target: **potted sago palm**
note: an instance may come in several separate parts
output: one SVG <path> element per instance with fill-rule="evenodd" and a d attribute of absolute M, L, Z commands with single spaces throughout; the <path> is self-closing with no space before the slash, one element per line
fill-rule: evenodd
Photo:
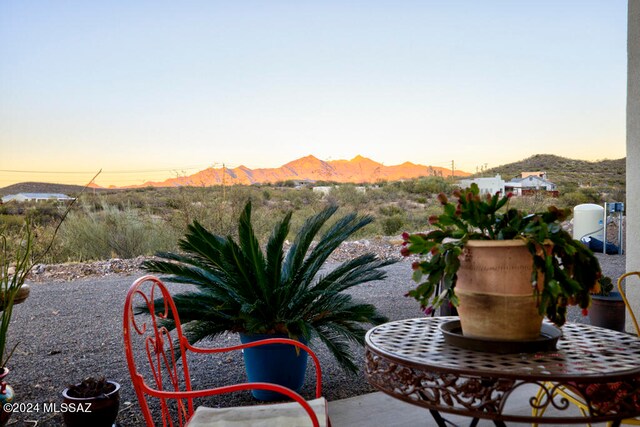
<path fill-rule="evenodd" d="M 560 327 L 565 323 L 568 305 L 578 305 L 586 313 L 591 301 L 590 294 L 600 290 L 601 269 L 597 259 L 592 252 L 560 226 L 570 213 L 570 209 L 559 209 L 552 206 L 545 212 L 530 214 L 507 206 L 512 194 L 481 195 L 475 183 L 470 188 L 454 191 L 455 202 L 450 202 L 442 192 L 438 197 L 444 213 L 430 217 L 428 222 L 435 228 L 426 233 L 404 234 L 403 255 L 419 254 L 420 260 L 413 263 L 413 278 L 419 285 L 407 293 L 416 299 L 427 312 L 439 307 L 446 299 L 458 309 L 463 334 L 479 338 L 501 340 L 531 340 L 539 337 L 543 315 Z"/>
<path fill-rule="evenodd" d="M 357 367 L 349 347 L 351 343 L 364 344 L 365 324 L 378 324 L 388 320 L 374 306 L 357 300 L 344 291 L 361 284 L 386 278 L 383 268 L 396 260 L 382 260 L 373 254 L 365 254 L 344 262 L 329 270 L 320 271 L 331 254 L 347 239 L 372 221 L 372 217 L 349 214 L 337 220 L 319 237 L 320 232 L 338 209 L 333 205 L 306 220 L 286 252 L 284 245 L 290 230 L 291 212 L 276 224 L 264 248 L 260 246 L 251 221 L 252 203 L 248 202 L 238 220 L 238 240 L 213 234 L 196 222 L 190 225 L 187 234 L 179 243 L 181 253 L 158 253 L 159 260 L 146 261 L 143 266 L 147 271 L 163 274 L 166 281 L 195 285 L 197 290 L 176 294 L 174 298 L 186 336 L 191 343 L 229 331 L 239 333 L 242 342 L 274 337 L 286 337 L 313 344 L 314 340 L 323 342 L 345 370 L 356 373 Z M 298 391 L 303 385 L 307 354 L 286 345 L 267 345 L 243 350 L 249 381 L 263 381 L 281 384 Z M 256 389 L 252 394 L 259 400 L 277 400 L 280 394 Z M 282 347 L 276 353 L 275 346 Z"/>

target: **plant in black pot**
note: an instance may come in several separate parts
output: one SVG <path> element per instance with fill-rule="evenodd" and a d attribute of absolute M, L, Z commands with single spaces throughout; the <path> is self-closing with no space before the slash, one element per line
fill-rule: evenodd
<path fill-rule="evenodd" d="M 405 246 L 402 250 L 403 255 L 419 254 L 421 259 L 413 264 L 415 280 L 419 285 L 408 293 L 417 299 L 426 311 L 431 311 L 448 299 L 458 309 L 463 334 L 481 338 L 503 340 L 531 340 L 539 337 L 543 315 L 559 326 L 565 324 L 568 305 L 578 305 L 585 314 L 590 304 L 590 294 L 599 290 L 602 273 L 597 259 L 592 252 L 560 226 L 571 211 L 550 206 L 546 212 L 530 214 L 508 206 L 511 195 L 481 195 L 475 183 L 470 188 L 455 191 L 453 204 L 442 192 L 438 197 L 444 212 L 429 218 L 430 224 L 436 228 L 426 233 L 404 234 Z M 436 292 L 440 283 L 444 284 L 441 292 Z"/>
<path fill-rule="evenodd" d="M 622 332 L 625 332 L 625 318 L 626 306 L 620 293 L 613 290 L 613 282 L 607 277 L 600 280 L 601 286 L 600 291 L 591 295 L 592 303 L 589 312 L 590 323 L 593 325 Z"/>
<path fill-rule="evenodd" d="M 64 422 L 67 427 L 111 427 L 115 422 L 118 413 L 120 400 L 119 395 L 120 384 L 116 382 L 107 380 L 103 377 L 89 377 L 84 379 L 80 382 L 69 386 L 63 390 L 62 394 L 63 398 L 63 418 Z"/>
<path fill-rule="evenodd" d="M 396 260 L 382 260 L 373 254 L 361 255 L 338 265 L 331 270 L 320 271 L 331 254 L 347 239 L 372 221 L 372 217 L 349 214 L 337 220 L 317 239 L 321 231 L 337 210 L 335 206 L 328 207 L 305 221 L 287 252 L 285 244 L 290 228 L 291 212 L 276 224 L 264 248 L 260 246 L 251 221 L 252 203 L 248 202 L 239 218 L 237 239 L 212 234 L 197 222 L 192 223 L 179 245 L 183 253 L 159 253 L 160 260 L 146 261 L 143 266 L 147 271 L 164 274 L 165 281 L 195 285 L 197 290 L 176 294 L 174 298 L 187 338 L 191 343 L 229 331 L 239 333 L 242 342 L 275 337 L 286 337 L 313 344 L 315 340 L 323 342 L 345 370 L 356 373 L 357 369 L 350 347 L 352 343 L 363 345 L 367 324 L 378 324 L 388 320 L 374 306 L 357 300 L 345 291 L 358 285 L 385 278 L 387 274 L 381 269 Z M 286 345 L 267 345 L 243 350 L 249 381 L 262 381 L 281 384 L 298 391 L 303 385 L 307 354 Z M 258 390 L 252 393 L 259 400 L 278 400 L 280 394 Z"/>

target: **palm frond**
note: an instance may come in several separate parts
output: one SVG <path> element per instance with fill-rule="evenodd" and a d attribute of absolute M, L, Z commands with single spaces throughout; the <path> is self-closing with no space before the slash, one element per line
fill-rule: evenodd
<path fill-rule="evenodd" d="M 303 262 L 309 248 L 315 237 L 326 222 L 337 210 L 337 206 L 329 206 L 317 214 L 307 219 L 301 228 L 288 252 L 283 265 L 283 282 L 288 283 L 292 281 L 294 277 L 298 272 Z"/>
<path fill-rule="evenodd" d="M 284 243 L 289 232 L 292 212 L 289 212 L 282 221 L 275 225 L 273 230 L 269 238 L 266 248 L 266 272 L 267 281 L 274 290 L 274 296 L 277 298 L 275 303 L 278 307 L 282 306 L 283 301 L 281 298 L 283 292 L 280 292 L 282 280 L 282 269 L 284 257 Z"/>
<path fill-rule="evenodd" d="M 328 325 L 323 325 L 319 327 L 314 327 L 314 336 L 317 336 L 329 350 L 343 370 L 352 374 L 357 374 L 358 368 L 354 360 L 348 341 L 344 340 L 333 328 Z"/>
<path fill-rule="evenodd" d="M 308 287 L 312 282 L 320 269 L 332 253 L 345 241 L 353 234 L 372 221 L 372 217 L 365 217 L 359 218 L 353 213 L 347 215 L 335 223 L 322 237 L 314 249 L 313 249 L 299 269 L 299 278 L 302 282 L 302 287 Z"/>
<path fill-rule="evenodd" d="M 239 242 L 238 246 L 242 254 L 242 258 L 236 258 L 237 262 L 242 263 L 239 269 L 245 268 L 249 270 L 247 278 L 253 281 L 259 290 L 264 300 L 269 302 L 270 294 L 267 288 L 268 286 L 265 275 L 266 265 L 258 240 L 255 235 L 251 221 L 251 203 L 249 200 L 240 216 L 238 228 Z"/>

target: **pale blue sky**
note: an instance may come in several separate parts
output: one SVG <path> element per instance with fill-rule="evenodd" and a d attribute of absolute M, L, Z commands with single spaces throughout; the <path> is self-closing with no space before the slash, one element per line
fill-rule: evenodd
<path fill-rule="evenodd" d="M 446 167 L 454 159 L 458 168 L 474 173 L 479 165 L 497 166 L 543 152 L 587 160 L 625 157 L 626 41 L 626 0 L 417 1 L 42 1 L 4 0 L 0 2 L 0 187 L 19 181 L 34 180 L 82 183 L 102 167 L 99 184 L 138 184 L 214 166 L 276 167 L 310 153 L 322 159 L 353 158 L 357 153 L 389 165 L 408 161 Z"/>

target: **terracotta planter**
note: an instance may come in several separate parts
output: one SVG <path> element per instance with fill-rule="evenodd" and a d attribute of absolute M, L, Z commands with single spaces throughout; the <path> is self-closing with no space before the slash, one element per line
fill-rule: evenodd
<path fill-rule="evenodd" d="M 589 316 L 591 325 L 597 326 L 621 332 L 625 332 L 625 304 L 619 292 L 611 292 L 608 296 L 592 295 L 592 303 L 589 309 Z"/>
<path fill-rule="evenodd" d="M 13 305 L 19 304 L 25 301 L 28 297 L 30 293 L 30 286 L 27 284 L 23 284 L 17 292 L 15 296 L 13 301 Z M 0 292 L 0 311 L 3 311 L 5 307 L 4 294 Z"/>
<path fill-rule="evenodd" d="M 460 301 L 458 308 L 463 334 L 480 338 L 504 340 L 531 340 L 539 337 L 543 318 L 538 312 L 531 280 L 533 259 L 524 242 L 519 240 L 505 241 L 468 241 L 460 258 L 460 267 L 455 291 Z"/>

